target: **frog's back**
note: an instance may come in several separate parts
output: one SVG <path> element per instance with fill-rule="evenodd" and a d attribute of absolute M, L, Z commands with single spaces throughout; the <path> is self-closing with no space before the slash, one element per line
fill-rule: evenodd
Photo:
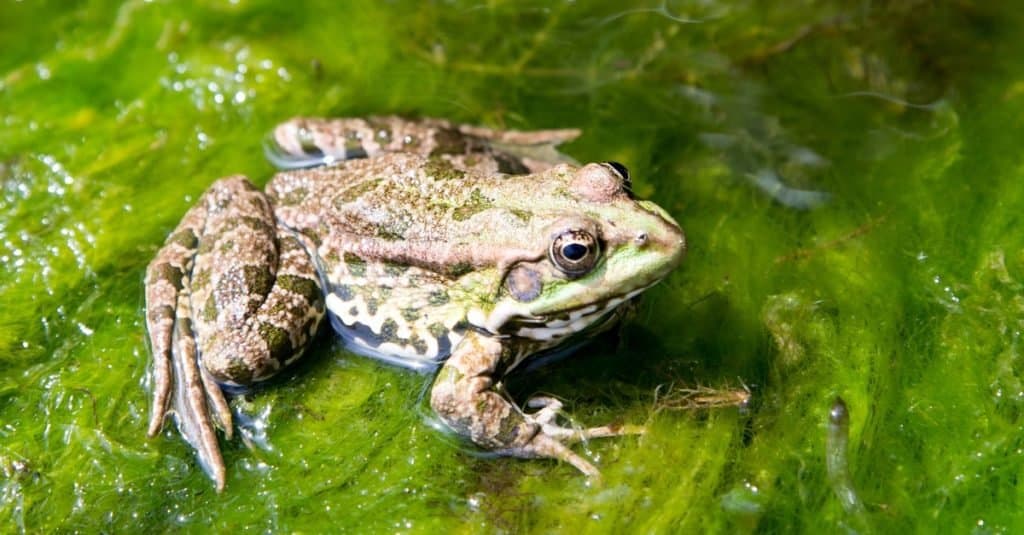
<path fill-rule="evenodd" d="M 592 166 L 583 170 L 562 164 L 532 175 L 486 174 L 459 168 L 442 159 L 405 154 L 387 154 L 372 159 L 348 161 L 341 165 L 279 174 L 267 187 L 279 221 L 313 241 L 332 323 L 353 350 L 409 367 L 427 369 L 446 359 L 470 329 L 500 337 L 516 336 L 516 350 L 524 355 L 566 344 L 593 324 L 604 325 L 618 304 L 629 297 L 612 286 L 610 298 L 599 298 L 607 277 L 589 284 L 575 283 L 548 260 L 553 241 L 558 235 L 573 240 L 601 235 L 589 213 L 599 211 L 603 201 L 587 201 L 585 188 L 594 174 L 612 186 L 611 193 L 621 192 L 621 177 L 603 166 Z M 569 288 L 562 296 L 543 290 Z M 598 252 L 598 244 L 579 246 Z M 627 208 L 633 206 L 623 193 Z"/>
<path fill-rule="evenodd" d="M 344 162 L 340 165 L 278 174 L 267 188 L 279 220 L 312 240 L 327 293 L 326 303 L 333 326 L 353 351 L 410 368 L 431 369 L 448 357 L 465 335 L 467 311 L 487 298 L 483 287 L 493 288 L 493 262 L 482 236 L 495 222 L 470 222 L 473 216 L 495 207 L 487 194 L 501 178 L 466 172 L 440 161 L 406 154 L 389 154 L 377 158 Z M 511 225 L 526 225 L 515 217 Z M 471 230 L 476 223 L 482 226 L 475 233 Z"/>

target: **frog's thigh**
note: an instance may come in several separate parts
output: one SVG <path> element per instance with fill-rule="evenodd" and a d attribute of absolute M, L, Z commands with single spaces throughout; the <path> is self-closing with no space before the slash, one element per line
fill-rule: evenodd
<path fill-rule="evenodd" d="M 299 236 L 276 224 L 270 205 L 263 193 L 248 184 L 223 180 L 211 188 L 210 212 L 193 271 L 192 304 L 195 328 L 202 366 L 220 383 L 246 385 L 269 377 L 298 357 L 316 332 L 324 311 L 322 290 L 313 262 Z"/>

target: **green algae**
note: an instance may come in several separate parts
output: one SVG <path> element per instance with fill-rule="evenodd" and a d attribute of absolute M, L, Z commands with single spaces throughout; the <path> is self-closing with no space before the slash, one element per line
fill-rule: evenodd
<path fill-rule="evenodd" d="M 0 531 L 412 531 L 654 532 L 937 531 L 1016 532 L 1023 524 L 1021 419 L 1024 397 L 1019 341 L 1024 313 L 1024 245 L 1020 139 L 1024 138 L 1024 71 L 1019 16 L 1009 3 L 769 3 L 652 2 L 625 9 L 614 2 L 303 4 L 243 0 L 199 3 L 25 2 L 0 6 L 0 287 Z M 508 379 L 512 394 L 556 393 L 579 424 L 646 423 L 647 435 L 591 442 L 578 448 L 601 467 L 605 480 L 595 485 L 556 462 L 485 458 L 435 430 L 422 400 L 430 378 L 363 360 L 324 339 L 294 371 L 232 404 L 242 413 L 242 439 L 222 443 L 229 473 L 226 493 L 217 495 L 172 427 L 146 440 L 148 354 L 141 311 L 144 266 L 191 203 L 216 177 L 243 172 L 262 184 L 273 172 L 260 153 L 262 137 L 276 122 L 293 115 L 365 115 L 375 113 L 423 114 L 499 127 L 584 129 L 584 136 L 565 149 L 580 160 L 616 160 L 630 166 L 636 192 L 663 205 L 687 230 L 690 252 L 681 270 L 651 291 L 619 338 L 547 367 Z M 830 486 L 825 464 L 827 411 L 838 394 L 850 406 L 850 477 L 865 510 L 848 514 Z M 657 405 L 656 392 L 699 385 L 752 390 L 748 406 L 684 412 Z"/>

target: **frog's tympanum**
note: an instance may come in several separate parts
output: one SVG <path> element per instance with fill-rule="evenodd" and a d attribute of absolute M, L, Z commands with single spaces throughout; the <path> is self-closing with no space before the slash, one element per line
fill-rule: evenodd
<path fill-rule="evenodd" d="M 658 205 L 633 198 L 628 170 L 614 161 L 578 166 L 554 147 L 579 135 L 578 130 L 498 131 L 427 119 L 381 117 L 364 119 L 295 119 L 278 126 L 268 140 L 268 157 L 282 169 L 261 192 L 241 175 L 218 179 L 186 214 L 147 269 L 146 318 L 153 354 L 153 409 L 148 434 L 157 435 L 168 412 L 175 414 L 179 430 L 221 490 L 226 476 L 215 427 L 232 436 L 231 412 L 221 388 L 240 388 L 267 379 L 295 361 L 312 342 L 325 315 L 351 351 L 417 370 L 437 371 L 429 401 L 442 422 L 483 449 L 504 456 L 562 459 L 588 475 L 598 475 L 595 467 L 567 447 L 580 440 L 623 433 L 616 425 L 579 430 L 557 424 L 558 401 L 540 397 L 526 404 L 537 411 L 525 413 L 502 392 L 502 377 L 528 360 L 571 348 L 610 326 L 622 315 L 623 305 L 673 271 L 684 255 L 684 236 L 678 224 Z"/>

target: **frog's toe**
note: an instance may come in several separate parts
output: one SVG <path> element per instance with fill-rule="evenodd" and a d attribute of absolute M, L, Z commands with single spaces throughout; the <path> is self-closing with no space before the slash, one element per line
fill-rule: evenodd
<path fill-rule="evenodd" d="M 147 434 L 151 438 L 157 435 L 162 428 L 167 411 L 172 385 L 171 373 L 170 369 L 171 365 L 168 356 L 155 352 L 154 356 L 152 405 Z"/>
<path fill-rule="evenodd" d="M 205 368 L 201 368 L 200 371 L 203 384 L 212 414 L 216 419 L 217 424 L 224 432 L 226 439 L 231 440 L 233 435 L 232 415 L 223 391 L 220 386 L 212 376 Z"/>
<path fill-rule="evenodd" d="M 568 445 L 595 438 L 604 438 L 617 436 L 643 434 L 646 429 L 642 426 L 627 424 L 610 424 L 602 426 L 587 428 L 566 427 L 557 424 L 556 419 L 562 412 L 563 405 L 561 401 L 551 396 L 536 396 L 525 402 L 528 408 L 540 409 L 536 412 L 528 415 L 533 422 L 541 426 L 542 432 Z"/>
<path fill-rule="evenodd" d="M 221 454 L 210 406 L 225 429 L 231 429 L 230 413 L 219 387 L 210 380 L 206 380 L 197 363 L 196 343 L 188 327 L 188 321 L 181 321 L 176 327 L 174 340 L 175 350 L 173 354 L 174 375 L 175 379 L 172 406 L 179 431 L 186 440 L 197 452 L 197 457 L 204 471 L 214 480 L 218 493 L 224 489 L 226 477 L 226 470 Z"/>
<path fill-rule="evenodd" d="M 560 438 L 550 435 L 545 431 L 538 433 L 525 445 L 498 453 L 527 458 L 548 458 L 560 460 L 569 463 L 585 475 L 591 478 L 600 478 L 600 471 L 591 463 L 570 449 Z"/>
<path fill-rule="evenodd" d="M 533 409 L 539 409 L 538 411 L 530 415 L 535 422 L 543 426 L 552 424 L 557 416 L 561 413 L 563 406 L 562 401 L 550 396 L 536 396 L 529 399 L 526 403 L 527 407 Z"/>

